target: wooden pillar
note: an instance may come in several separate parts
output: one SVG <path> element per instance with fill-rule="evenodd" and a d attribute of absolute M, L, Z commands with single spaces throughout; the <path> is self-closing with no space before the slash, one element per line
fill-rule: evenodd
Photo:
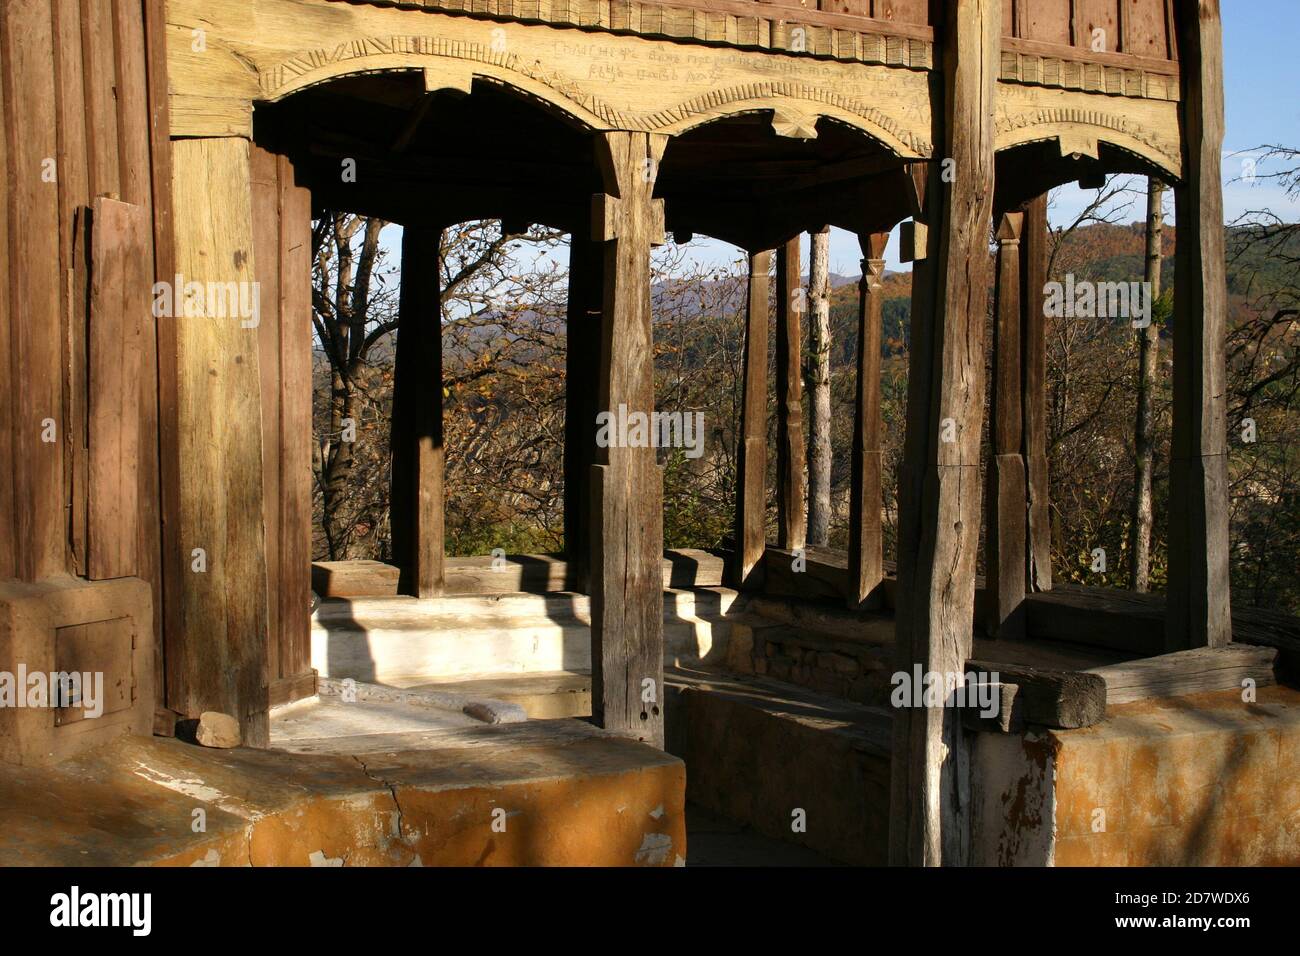
<path fill-rule="evenodd" d="M 444 459 L 442 405 L 442 346 L 439 278 L 440 228 L 408 226 L 403 229 L 401 283 L 395 364 L 393 421 L 391 431 L 392 465 L 391 520 L 394 559 L 401 569 L 400 586 L 402 593 L 424 598 L 441 595 L 444 587 Z"/>
<path fill-rule="evenodd" d="M 662 748 L 663 742 L 662 470 L 650 441 L 633 441 L 636 432 L 629 426 L 625 443 L 618 423 L 636 414 L 651 416 L 654 410 L 653 349 L 650 291 L 650 249 L 663 241 L 663 204 L 652 198 L 655 177 L 667 138 L 663 135 L 618 131 L 594 134 L 606 190 L 593 198 L 593 238 L 604 245 L 604 283 L 598 411 L 612 420 L 603 440 L 600 430 L 591 478 L 592 536 L 591 581 L 593 715 L 597 725 Z"/>
<path fill-rule="evenodd" d="M 802 402 L 801 338 L 800 317 L 806 301 L 801 285 L 800 239 L 797 235 L 777 250 L 777 295 L 778 311 L 776 337 L 777 464 L 778 546 L 783 549 L 800 549 L 805 546 L 807 529 L 805 457 Z"/>
<path fill-rule="evenodd" d="M 1022 384 L 1020 246 L 1024 216 L 1021 212 L 1004 213 L 996 231 L 998 243 L 994 322 L 994 376 L 991 404 L 992 457 L 987 472 L 986 586 L 985 626 L 990 636 L 1011 638 L 1024 637 L 1023 601 L 1025 596 L 1027 508 L 1025 464 L 1022 455 Z"/>
<path fill-rule="evenodd" d="M 749 273 L 747 293 L 741 417 L 737 451 L 737 485 L 733 579 L 737 588 L 752 590 L 762 586 L 762 557 L 766 546 L 766 504 L 765 485 L 767 454 L 767 351 L 770 314 L 769 279 L 772 256 L 770 251 L 749 253 Z"/>
<path fill-rule="evenodd" d="M 1050 518 L 1050 490 L 1047 453 L 1046 320 L 1043 307 L 1047 280 L 1048 244 L 1047 193 L 1025 204 L 1020 248 L 1020 264 L 1022 443 L 1021 448 L 1026 471 L 1027 517 L 1025 556 L 1026 591 L 1037 592 L 1052 590 Z"/>
<path fill-rule="evenodd" d="M 849 607 L 861 607 L 876 603 L 870 599 L 883 579 L 882 500 L 883 453 L 881 447 L 880 377 L 882 324 L 884 255 L 889 233 L 877 233 L 859 238 L 864 256 L 859 292 L 857 376 L 852 456 L 848 570 L 849 593 L 847 599 Z"/>
<path fill-rule="evenodd" d="M 914 278 L 907 431 L 900 494 L 899 592 L 896 619 L 897 671 L 911 675 L 914 666 L 940 677 L 963 672 L 972 649 L 975 570 L 981 510 L 980 451 L 984 381 L 984 328 L 987 316 L 988 238 L 994 183 L 994 117 L 987 105 L 995 100 L 1003 6 L 995 0 L 969 0 L 946 5 L 938 35 L 942 44 L 943 92 L 936 105 L 938 138 L 925 189 L 928 264 Z M 897 864 L 963 864 L 969 851 L 969 787 L 966 745 L 957 711 L 951 707 L 901 707 L 895 714 L 891 777 L 890 860 Z"/>
<path fill-rule="evenodd" d="M 1169 554 L 1166 642 L 1169 650 L 1224 645 L 1231 641 L 1225 347 L 1227 305 L 1221 172 L 1224 128 L 1222 34 L 1218 0 L 1178 0 L 1180 66 L 1183 90 L 1183 178 L 1175 191 L 1177 220 L 1173 354 L 1173 426 L 1170 467 Z"/>
<path fill-rule="evenodd" d="M 601 299 L 603 295 L 603 251 L 598 244 L 581 235 L 575 235 L 571 239 L 567 320 L 564 471 L 564 525 L 567 587 L 572 591 L 587 593 L 589 589 L 591 466 L 595 463 L 596 413 L 600 361 Z"/>
<path fill-rule="evenodd" d="M 180 550 L 181 577 L 167 581 L 167 600 L 177 608 L 179 626 L 165 634 L 168 707 L 193 717 L 209 709 L 239 718 L 246 744 L 265 747 L 269 738 L 266 674 L 268 630 L 258 329 L 238 315 L 222 317 L 163 317 L 158 320 L 174 329 L 175 353 L 165 358 L 175 366 L 176 404 L 165 409 L 164 435 L 175 434 L 176 442 L 161 445 L 164 456 L 173 458 L 178 480 L 176 512 L 169 514 Z M 176 270 L 184 283 L 233 283 L 250 290 L 256 277 L 251 204 L 250 147 L 248 140 L 232 137 L 176 140 L 173 144 L 174 206 L 186 214 L 174 217 Z M 175 308 L 183 315 L 183 295 L 177 289 Z"/>
<path fill-rule="evenodd" d="M 268 686 L 272 707 L 316 693 L 310 662 L 310 589 L 312 529 L 312 382 L 311 199 L 309 189 L 299 185 L 290 159 L 254 145 L 252 149 L 254 256 L 260 288 L 261 318 L 258 328 L 261 381 L 266 556 L 268 585 Z"/>

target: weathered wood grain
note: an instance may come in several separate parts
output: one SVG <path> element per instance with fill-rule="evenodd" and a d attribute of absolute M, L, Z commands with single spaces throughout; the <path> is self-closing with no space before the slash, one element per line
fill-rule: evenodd
<path fill-rule="evenodd" d="M 87 161 L 85 83 L 81 33 L 80 0 L 56 0 L 52 5 L 58 109 L 59 152 L 57 160 L 60 204 L 59 241 L 64 300 L 62 313 L 64 421 L 65 474 L 68 508 L 70 561 L 77 575 L 86 574 L 87 453 L 86 320 L 89 297 L 89 207 L 92 197 L 89 187 Z"/>
<path fill-rule="evenodd" d="M 17 566 L 14 504 L 16 468 L 0 468 L 0 579 L 15 578 Z M 11 250 L 9 234 L 9 195 L 7 187 L 0 189 L 0 266 L 0 338 L 0 343 L 12 343 L 10 299 L 10 278 Z M 12 356 L 6 356 L 0 360 L 0 398 L 5 404 L 0 413 L 0 460 L 14 462 L 13 375 Z M 8 71 L 0 65 L 0 169 L 9 171 Z M 0 26 L 7 32 L 7 10 L 0 7 Z M 0 54 L 4 53 L 4 40 L 0 36 Z"/>
<path fill-rule="evenodd" d="M 122 200 L 142 208 L 151 230 L 146 247 L 146 284 L 157 279 L 155 177 L 170 168 L 155 155 L 150 98 L 150 69 L 146 27 L 146 0 L 114 0 L 113 16 L 116 63 L 114 95 L 117 107 L 120 191 Z M 140 374 L 137 388 L 142 451 L 138 463 L 138 510 L 136 558 L 136 575 L 150 582 L 154 611 L 151 617 L 154 644 L 155 690 L 161 696 L 164 683 L 162 635 L 161 522 L 160 463 L 157 451 L 160 419 L 158 381 L 157 320 L 151 309 L 143 314 L 144 331 L 140 356 Z"/>
<path fill-rule="evenodd" d="M 1047 195 L 1043 194 L 1026 204 L 1020 249 L 1021 369 L 1022 428 L 1021 433 L 1021 450 L 1026 472 L 1027 516 L 1025 554 L 1025 582 L 1027 592 L 1049 591 L 1052 586 L 1050 519 L 1050 489 L 1047 454 L 1046 321 L 1043 306 L 1047 279 L 1048 245 Z"/>
<path fill-rule="evenodd" d="M 140 540 L 140 459 L 149 453 L 141 416 L 141 377 L 144 363 L 146 319 L 151 313 L 151 225 L 147 208 L 100 197 L 94 203 L 92 223 L 92 278 L 88 330 L 88 462 L 87 577 L 99 580 L 137 575 Z"/>
<path fill-rule="evenodd" d="M 848 556 L 848 603 L 850 607 L 883 604 L 883 595 L 876 593 L 883 580 L 882 485 L 883 464 L 880 383 L 883 296 L 884 252 L 890 234 L 878 233 L 858 238 L 864 257 L 861 262 L 862 276 L 859 283 L 857 369 L 855 389 L 855 413 L 852 446 Z"/>
<path fill-rule="evenodd" d="M 806 302 L 801 276 L 800 237 L 796 235 L 777 250 L 777 311 L 775 381 L 777 416 L 777 478 L 778 546 L 784 549 L 802 548 L 806 542 L 807 528 L 805 454 L 803 427 L 803 387 L 801 361 L 801 318 Z"/>
<path fill-rule="evenodd" d="M 997 680 L 1018 685 L 1017 700 L 1026 722 L 1054 728 L 1072 729 L 1090 726 L 1104 720 L 1107 704 L 1107 684 L 1103 678 L 1092 672 L 1060 671 L 1004 664 L 986 660 L 970 660 L 967 665 L 968 670 L 985 675 L 997 675 Z"/>
<path fill-rule="evenodd" d="M 154 232 L 154 281 L 171 281 L 174 276 L 174 234 L 172 228 L 172 175 L 167 94 L 164 0 L 143 0 L 143 18 L 149 122 L 151 212 Z M 158 556 L 152 581 L 153 605 L 155 692 L 158 703 L 166 701 L 165 630 L 179 627 L 176 601 L 167 588 L 179 586 L 181 579 L 182 553 L 173 528 L 161 520 L 164 513 L 173 513 L 179 499 L 178 459 L 169 455 L 158 455 L 157 533 L 155 552 Z M 173 323 L 153 320 L 155 346 L 157 430 L 159 448 L 176 441 L 176 342 Z"/>
<path fill-rule="evenodd" d="M 598 449 L 592 471 L 592 509 L 591 612 L 592 617 L 593 717 L 601 727 L 663 747 L 662 474 L 653 447 L 620 447 L 611 441 Z M 596 135 L 596 148 L 606 191 L 593 197 L 593 239 L 604 244 L 601 365 L 597 410 L 614 414 L 623 405 L 631 412 L 651 413 L 654 408 L 652 319 L 650 301 L 650 248 L 663 242 L 663 207 L 653 196 L 655 176 L 666 144 L 665 136 L 631 132 L 609 132 Z"/>
<path fill-rule="evenodd" d="M 1152 698 L 1167 698 L 1199 693 L 1232 690 L 1243 692 L 1276 684 L 1274 669 L 1279 654 L 1275 648 L 1231 644 L 1220 648 L 1199 648 L 1090 669 L 1088 673 L 1100 676 L 1106 683 L 1108 704 L 1112 706 Z"/>
<path fill-rule="evenodd" d="M 980 520 L 980 442 L 984 394 L 984 330 L 987 302 L 987 242 L 994 192 L 995 119 L 987 107 L 996 95 L 1002 5 L 996 0 L 975 0 L 946 7 L 942 33 L 944 82 L 942 153 L 956 173 L 945 183 L 938 163 L 932 163 L 927 191 L 928 265 L 914 280 L 907 433 L 900 486 L 899 579 L 897 662 L 899 670 L 910 671 L 914 664 L 937 674 L 962 671 L 972 648 L 976 558 Z M 890 860 L 896 864 L 932 865 L 965 861 L 967 850 L 965 745 L 959 720 L 943 708 L 901 709 L 895 716 L 890 819 Z"/>
<path fill-rule="evenodd" d="M 280 326 L 282 317 L 279 313 L 280 248 L 279 172 L 276 154 L 255 144 L 251 147 L 250 160 L 254 254 L 263 306 L 261 321 L 257 329 L 259 360 L 263 462 L 263 487 L 266 560 L 268 595 L 268 630 L 271 637 L 267 650 L 268 681 L 280 677 L 281 620 L 280 616 L 281 558 L 282 529 L 281 524 L 281 381 Z"/>
<path fill-rule="evenodd" d="M 986 573 L 987 606 L 986 631 L 992 636 L 1014 639 L 1024 636 L 1024 616 L 1021 607 L 1025 593 L 1027 501 L 1025 464 L 1022 455 L 1022 376 L 1020 247 L 1024 218 L 1023 212 L 1004 213 L 998 227 L 994 319 L 994 372 L 990 401 L 992 456 L 987 468 Z"/>
<path fill-rule="evenodd" d="M 7 157 L 9 330 L 12 398 L 6 403 L 12 425 L 13 511 L 16 574 L 21 580 L 32 581 L 66 572 L 71 566 L 65 513 L 62 374 L 61 309 L 63 282 L 60 272 L 59 225 L 59 189 L 56 177 L 50 177 L 49 161 L 57 160 L 57 97 L 54 71 L 53 24 L 48 0 L 15 0 L 4 5 L 0 46 L 0 70 L 3 74 Z"/>
<path fill-rule="evenodd" d="M 1173 426 L 1170 456 L 1169 549 L 1167 645 L 1169 650 L 1222 646 L 1232 639 L 1229 581 L 1229 540 L 1226 397 L 1226 345 L 1227 299 L 1221 166 L 1224 131 L 1222 32 L 1218 0 L 1180 0 L 1183 112 L 1184 178 L 1175 189 L 1177 217 L 1173 360 Z"/>
<path fill-rule="evenodd" d="M 312 201 L 310 192 L 298 179 L 291 160 L 282 155 L 277 158 L 279 227 L 278 328 L 280 375 L 279 390 L 280 423 L 279 446 L 280 525 L 278 614 L 280 647 L 278 657 L 279 677 L 290 680 L 302 679 L 310 670 L 310 565 L 313 533 L 311 449 L 312 433 L 312 316 L 311 239 Z M 296 683 L 289 690 L 296 693 Z"/>
<path fill-rule="evenodd" d="M 175 514 L 184 572 L 175 600 L 179 600 L 179 630 L 166 632 L 167 705 L 189 715 L 212 709 L 238 717 L 246 744 L 265 746 L 268 739 L 266 683 L 267 597 L 263 513 L 261 412 L 257 332 L 236 316 L 219 317 L 205 314 L 160 319 L 176 328 L 177 441 L 163 445 L 164 454 L 178 458 L 179 502 Z M 255 278 L 248 141 L 237 139 L 196 139 L 173 143 L 174 204 L 187 215 L 175 218 L 176 268 L 187 282 L 252 284 Z M 207 563 L 200 569 L 193 549 L 202 549 Z"/>
<path fill-rule="evenodd" d="M 772 254 L 769 250 L 749 254 L 741 417 L 737 453 L 737 483 L 735 528 L 736 546 L 733 580 L 736 587 L 749 590 L 762 586 L 761 562 L 766 543 L 767 403 L 768 330 L 770 324 L 769 283 Z"/>

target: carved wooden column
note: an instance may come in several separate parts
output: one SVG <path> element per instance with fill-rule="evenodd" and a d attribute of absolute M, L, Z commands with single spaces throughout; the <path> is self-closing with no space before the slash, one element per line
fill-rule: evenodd
<path fill-rule="evenodd" d="M 1046 320 L 1043 309 L 1047 279 L 1048 245 L 1047 193 L 1026 204 L 1020 247 L 1021 261 L 1020 269 L 1021 341 L 1022 452 L 1026 470 L 1027 516 L 1025 557 L 1025 579 L 1027 592 L 1039 592 L 1052 590 L 1050 518 L 1050 490 L 1047 453 L 1046 342 Z"/>
<path fill-rule="evenodd" d="M 801 317 L 806 301 L 801 284 L 800 239 L 797 235 L 777 250 L 777 304 L 776 355 L 778 548 L 799 550 L 805 546 L 807 528 L 805 458 L 805 447 L 803 431 L 801 349 Z"/>
<path fill-rule="evenodd" d="M 994 376 L 991 406 L 992 459 L 987 470 L 986 587 L 985 627 L 991 636 L 1014 638 L 1024 635 L 1023 612 L 1026 560 L 1026 473 L 1022 454 L 1021 321 L 1020 241 L 1024 218 L 1023 212 L 1004 213 L 996 231 L 998 244 L 994 324 Z"/>
<path fill-rule="evenodd" d="M 585 593 L 589 591 L 589 567 L 591 548 L 590 517 L 590 485 L 591 467 L 595 462 L 596 412 L 600 362 L 601 304 L 603 293 L 603 248 L 579 233 L 571 239 L 567 321 L 564 471 L 564 524 L 567 586 L 570 590 Z"/>
<path fill-rule="evenodd" d="M 1176 254 L 1173 350 L 1173 427 L 1170 469 L 1169 587 L 1167 601 L 1166 642 L 1169 650 L 1223 645 L 1231 641 L 1225 347 L 1227 305 L 1221 172 L 1224 127 L 1222 37 L 1218 0 L 1179 0 L 1180 62 L 1183 91 L 1183 180 L 1176 188 Z"/>
<path fill-rule="evenodd" d="M 984 376 L 984 330 L 987 304 L 988 236 L 994 187 L 994 115 L 987 105 L 995 101 L 1003 5 L 995 0 L 968 0 L 946 5 L 937 36 L 942 45 L 943 85 L 935 156 L 925 190 L 928 222 L 927 265 L 914 279 L 907 432 L 900 495 L 899 597 L 896 618 L 896 669 L 911 674 L 914 664 L 933 675 L 962 673 L 972 650 L 975 571 L 981 508 L 980 453 Z M 891 779 L 890 858 L 893 863 L 928 865 L 965 863 L 969 848 L 969 787 L 966 744 L 955 708 L 903 707 L 895 712 Z M 953 176 L 941 176 L 941 160 L 949 160 Z"/>
<path fill-rule="evenodd" d="M 858 342 L 855 420 L 853 435 L 848 563 L 849 607 L 865 606 L 883 578 L 883 546 L 881 521 L 883 456 L 881 445 L 880 372 L 883 296 L 881 287 L 885 264 L 883 256 L 890 234 L 878 233 L 859 238 L 864 256 L 859 291 Z"/>
<path fill-rule="evenodd" d="M 772 255 L 770 251 L 750 253 L 745 336 L 742 409 L 737 454 L 737 481 L 734 566 L 733 575 L 736 588 L 755 589 L 762 584 L 762 561 L 766 543 L 765 508 L 765 483 L 767 452 L 767 352 L 769 317 L 769 277 Z"/>
<path fill-rule="evenodd" d="M 439 266 L 441 229 L 408 225 L 403 229 L 401 282 L 394 376 L 394 396 L 391 435 L 392 463 L 391 522 L 394 559 L 401 569 L 400 591 L 420 598 L 442 595 L 444 587 L 444 475 L 442 353 Z"/>
<path fill-rule="evenodd" d="M 592 628 L 593 716 L 601 727 L 663 747 L 662 471 L 653 446 L 623 447 L 616 439 L 598 447 L 591 477 L 592 503 L 591 615 Z M 604 284 L 598 412 L 652 415 L 654 408 L 653 361 L 649 259 L 651 246 L 663 243 L 663 205 L 652 198 L 655 177 L 667 138 L 661 135 L 620 131 L 596 134 L 596 149 L 603 169 L 606 192 L 593 197 L 593 237 L 604 244 Z"/>

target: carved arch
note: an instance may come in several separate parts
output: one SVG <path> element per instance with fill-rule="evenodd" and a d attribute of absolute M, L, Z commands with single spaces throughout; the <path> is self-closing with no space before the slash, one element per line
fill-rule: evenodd
<path fill-rule="evenodd" d="M 423 71 L 428 90 L 451 88 L 468 92 L 474 78 L 511 88 L 585 128 L 659 132 L 674 136 L 707 122 L 769 109 L 779 117 L 793 117 L 794 125 L 813 126 L 822 115 L 859 130 L 902 158 L 927 158 L 932 155 L 932 144 L 909 129 L 906 123 L 875 106 L 826 88 L 793 80 L 773 80 L 738 84 L 688 98 L 659 109 L 643 111 L 621 109 L 574 78 L 508 51 L 495 51 L 490 44 L 419 35 L 369 37 L 290 56 L 258 73 L 259 102 L 276 102 L 305 89 L 343 77 L 388 72 Z"/>

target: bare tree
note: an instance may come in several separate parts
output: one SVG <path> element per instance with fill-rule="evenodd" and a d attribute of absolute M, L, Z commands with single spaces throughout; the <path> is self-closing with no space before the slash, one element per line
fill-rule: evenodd
<path fill-rule="evenodd" d="M 1149 565 L 1152 527 L 1153 409 L 1157 359 L 1159 350 L 1159 326 L 1152 314 L 1148 326 L 1138 331 L 1139 353 L 1135 431 L 1135 474 L 1130 536 L 1130 589 L 1139 592 L 1147 592 L 1149 584 Z M 1148 203 L 1146 237 L 1145 281 L 1149 284 L 1152 306 L 1161 296 L 1164 182 L 1152 176 L 1148 181 Z"/>
<path fill-rule="evenodd" d="M 329 558 L 344 557 L 352 528 L 372 528 L 387 516 L 386 504 L 380 502 L 368 521 L 358 513 L 345 513 L 344 503 L 348 495 L 357 446 L 358 422 L 364 409 L 372 414 L 379 405 L 374 394 L 365 402 L 367 391 L 383 384 L 380 375 L 371 374 L 369 362 L 373 346 L 396 327 L 396 287 L 389 282 L 393 270 L 383 271 L 385 255 L 379 244 L 384 221 L 338 212 L 327 212 L 313 224 L 313 324 L 329 368 L 328 420 L 313 447 L 314 472 L 322 500 L 321 528 Z"/>
<path fill-rule="evenodd" d="M 831 516 L 831 340 L 830 331 L 829 226 L 811 234 L 809 291 L 810 311 L 806 388 L 810 398 L 808 458 L 808 544 L 823 548 L 828 544 Z"/>

